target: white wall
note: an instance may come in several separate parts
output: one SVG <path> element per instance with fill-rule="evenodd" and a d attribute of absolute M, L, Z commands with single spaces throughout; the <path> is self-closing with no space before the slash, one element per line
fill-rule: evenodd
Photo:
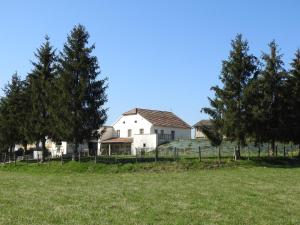
<path fill-rule="evenodd" d="M 146 134 L 142 135 L 140 134 L 136 134 L 138 135 L 134 135 L 134 141 L 132 145 L 132 154 L 135 155 L 136 153 L 136 148 L 144 148 L 151 150 L 155 149 L 157 146 L 158 141 L 157 139 L 157 135 L 155 134 Z M 144 144 L 146 144 L 145 148 L 144 146 Z"/>
<path fill-rule="evenodd" d="M 191 137 L 191 129 L 174 128 L 169 127 L 153 126 L 151 129 L 154 134 L 156 128 L 158 130 L 158 134 L 160 134 L 161 130 L 164 130 L 164 134 L 171 134 L 171 131 L 175 131 L 175 139 L 190 139 Z"/>
<path fill-rule="evenodd" d="M 74 145 L 74 144 L 63 141 L 61 142 L 60 151 L 57 151 L 59 147 L 59 145 L 54 145 L 54 146 L 50 151 L 57 155 L 61 155 L 61 153 L 65 154 L 69 154 L 73 153 Z M 88 143 L 78 144 L 78 151 L 82 152 L 88 152 Z M 56 151 L 58 152 L 55 152 Z"/>
<path fill-rule="evenodd" d="M 128 129 L 131 129 L 132 135 L 132 137 L 137 134 L 140 134 L 140 129 L 144 129 L 144 134 L 150 134 L 152 124 L 148 121 L 138 114 L 136 115 L 130 115 L 122 116 L 113 126 L 116 133 L 118 129 L 119 131 L 120 129 L 120 137 L 124 138 L 128 138 Z"/>

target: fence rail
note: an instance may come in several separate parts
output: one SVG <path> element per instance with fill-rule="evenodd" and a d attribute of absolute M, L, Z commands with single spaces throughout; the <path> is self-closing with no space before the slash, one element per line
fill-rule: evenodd
<path fill-rule="evenodd" d="M 78 157 L 78 161 L 82 162 L 93 161 L 96 163 L 115 163 L 140 162 L 167 161 L 171 161 L 181 159 L 197 159 L 201 160 L 215 158 L 234 158 L 234 153 L 235 145 L 231 143 L 224 144 L 219 147 L 214 147 L 205 143 L 197 146 L 177 147 L 165 146 L 161 146 L 155 149 L 145 148 L 140 148 L 136 149 L 136 155 L 121 154 L 94 156 L 83 155 L 79 153 Z M 275 152 L 271 152 L 270 145 L 266 144 L 258 146 L 249 144 L 248 146 L 241 148 L 241 156 L 245 158 L 256 157 L 264 157 L 268 156 L 277 157 L 296 157 L 300 156 L 300 149 L 298 145 L 278 143 L 275 148 Z M 40 163 L 43 159 L 40 157 L 34 158 L 33 155 L 28 155 L 18 156 L 14 154 L 0 153 L 0 163 L 5 164 L 16 164 L 17 162 L 21 162 L 29 164 L 32 163 Z M 44 162 L 56 161 L 61 162 L 61 164 L 72 160 L 72 154 L 57 156 L 53 157 L 49 156 L 45 157 Z M 120 151 L 121 153 L 125 151 Z"/>

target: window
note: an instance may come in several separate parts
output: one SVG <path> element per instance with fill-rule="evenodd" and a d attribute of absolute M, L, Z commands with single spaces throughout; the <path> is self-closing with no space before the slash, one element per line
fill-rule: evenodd
<path fill-rule="evenodd" d="M 134 123 L 137 123 L 137 120 L 135 120 Z"/>
<path fill-rule="evenodd" d="M 164 135 L 162 134 L 164 134 L 164 130 L 160 130 L 160 134 Z"/>
<path fill-rule="evenodd" d="M 125 124 L 125 121 L 123 121 L 123 124 Z"/>
<path fill-rule="evenodd" d="M 158 130 L 156 128 L 155 130 L 155 134 L 158 134 Z"/>
<path fill-rule="evenodd" d="M 117 137 L 120 137 L 120 130 L 117 130 Z"/>
<path fill-rule="evenodd" d="M 132 130 L 130 129 L 128 129 L 128 137 L 131 137 L 132 135 Z"/>
<path fill-rule="evenodd" d="M 144 134 L 144 129 L 140 129 L 140 134 Z"/>
<path fill-rule="evenodd" d="M 143 147 L 145 148 L 146 147 L 146 143 L 143 143 Z"/>

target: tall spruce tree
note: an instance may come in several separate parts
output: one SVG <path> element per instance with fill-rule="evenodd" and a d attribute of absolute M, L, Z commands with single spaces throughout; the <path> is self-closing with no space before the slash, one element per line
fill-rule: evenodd
<path fill-rule="evenodd" d="M 246 124 L 248 136 L 253 142 L 254 139 L 255 144 L 259 146 L 260 145 L 266 141 L 267 141 L 264 137 L 264 132 L 261 128 L 262 125 L 264 121 L 262 108 L 264 108 L 262 100 L 263 98 L 263 87 L 260 76 L 254 76 L 249 82 L 247 86 L 244 91 L 244 95 L 245 101 L 248 104 L 245 104 L 245 110 L 247 119 Z"/>
<path fill-rule="evenodd" d="M 0 131 L 1 141 L 2 141 L 1 145 L 9 148 L 10 155 L 13 155 L 13 150 L 16 144 L 24 143 L 25 138 L 22 129 L 26 120 L 26 116 L 23 111 L 25 99 L 24 98 L 25 94 L 24 93 L 25 84 L 17 74 L 13 74 L 11 81 L 4 89 L 5 97 L 1 98 L 0 111 Z"/>
<path fill-rule="evenodd" d="M 222 132 L 229 140 L 237 142 L 237 148 L 236 155 L 238 159 L 240 156 L 240 147 L 246 143 L 247 127 L 246 128 L 247 114 L 245 110 L 246 100 L 244 96 L 244 90 L 250 79 L 258 73 L 258 61 L 256 57 L 248 53 L 249 51 L 248 42 L 242 38 L 242 34 L 238 34 L 235 39 L 231 43 L 232 48 L 230 51 L 228 59 L 223 61 L 221 74 L 219 78 L 223 84 L 223 87 L 216 86 L 211 88 L 215 93 L 215 97 L 214 104 L 211 103 L 212 109 L 222 113 L 221 117 L 223 121 L 222 124 Z M 208 111 L 207 109 L 203 111 Z"/>
<path fill-rule="evenodd" d="M 287 131 L 283 128 L 285 127 L 283 116 L 285 112 L 286 114 L 285 107 L 286 104 L 284 96 L 285 90 L 286 73 L 284 69 L 284 64 L 282 60 L 282 55 L 279 53 L 278 46 L 273 40 L 269 45 L 270 53 L 263 53 L 262 58 L 264 67 L 260 75 L 260 88 L 262 92 L 261 103 L 260 102 L 261 110 L 260 116 L 261 118 L 261 122 L 260 127 L 263 139 L 270 142 L 271 146 L 271 153 L 274 154 L 275 152 L 275 142 L 276 140 L 280 141 L 285 139 L 284 134 Z"/>
<path fill-rule="evenodd" d="M 54 131 L 54 126 L 55 124 L 53 118 L 55 98 L 54 92 L 55 90 L 54 86 L 54 82 L 57 76 L 57 68 L 55 51 L 51 45 L 48 36 L 45 36 L 45 42 L 41 46 L 35 53 L 36 62 L 32 62 L 34 68 L 28 76 L 28 90 L 30 94 L 31 110 L 31 128 L 32 128 L 30 133 L 31 139 L 37 142 L 41 142 L 42 146 L 43 156 L 43 161 L 47 152 L 46 145 L 46 137 L 51 138 Z"/>
<path fill-rule="evenodd" d="M 291 64 L 291 69 L 289 72 L 288 80 L 287 81 L 287 88 L 285 88 L 286 92 L 285 98 L 288 100 L 288 107 L 286 111 L 287 113 L 283 114 L 288 116 L 286 123 L 290 129 L 285 133 L 290 134 L 290 140 L 297 144 L 300 144 L 300 118 L 298 114 L 300 110 L 300 49 L 298 49 L 295 54 L 295 58 L 293 60 Z"/>
<path fill-rule="evenodd" d="M 98 130 L 106 120 L 106 109 L 103 107 L 107 99 L 105 91 L 107 87 L 106 82 L 106 78 L 100 79 L 98 77 L 100 73 L 97 57 L 92 55 L 95 45 L 88 46 L 89 33 L 86 30 L 84 26 L 78 25 L 73 28 L 67 39 L 67 41 L 64 45 L 63 51 L 60 55 L 60 80 L 59 80 L 61 96 L 61 102 L 60 106 L 63 113 L 61 117 L 63 120 L 65 128 L 64 139 L 74 144 L 73 154 L 72 159 L 75 160 L 78 154 L 78 145 L 84 141 L 88 141 L 93 137 L 98 137 Z"/>

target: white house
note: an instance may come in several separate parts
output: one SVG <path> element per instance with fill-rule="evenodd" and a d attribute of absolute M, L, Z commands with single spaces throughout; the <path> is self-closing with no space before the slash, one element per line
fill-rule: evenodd
<path fill-rule="evenodd" d="M 98 146 L 98 154 L 112 154 L 121 152 L 135 155 L 137 149 L 141 149 L 148 151 L 155 149 L 160 144 L 177 139 L 191 139 L 191 126 L 186 123 L 172 112 L 135 108 L 123 114 L 112 127 L 106 127 Z"/>
<path fill-rule="evenodd" d="M 135 155 L 137 149 L 139 150 L 150 151 L 155 149 L 159 145 L 177 139 L 191 139 L 191 126 L 186 123 L 172 112 L 135 108 L 127 112 L 126 112 L 115 122 L 113 126 L 105 126 L 100 128 L 99 131 L 102 134 L 100 140 L 90 140 L 78 146 L 78 150 L 83 154 L 92 154 L 96 153 L 99 155 L 124 154 L 130 154 Z M 69 154 L 73 152 L 74 144 L 63 141 L 59 143 L 52 142 L 50 139 L 47 139 L 46 146 L 53 156 L 60 156 L 63 154 Z"/>

